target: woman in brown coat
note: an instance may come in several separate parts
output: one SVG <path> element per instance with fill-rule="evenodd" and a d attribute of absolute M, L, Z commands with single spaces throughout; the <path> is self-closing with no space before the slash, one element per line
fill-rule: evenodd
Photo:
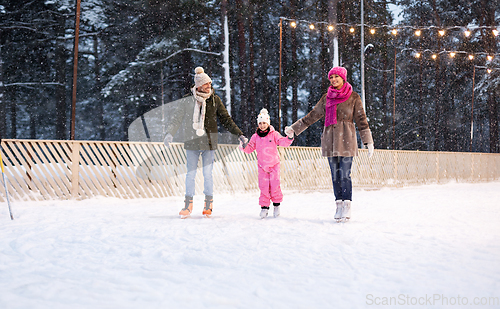
<path fill-rule="evenodd" d="M 346 81 L 347 71 L 344 67 L 334 67 L 329 71 L 328 76 L 331 85 L 313 109 L 305 116 L 297 121 L 290 127 L 285 128 L 285 134 L 294 133 L 298 136 L 312 124 L 324 117 L 325 122 L 321 139 L 322 155 L 327 158 L 330 166 L 337 209 L 335 215 L 337 221 L 346 221 L 350 219 L 351 213 L 352 190 L 351 169 L 353 157 L 357 155 L 357 145 L 355 121 L 358 127 L 362 141 L 368 148 L 368 157 L 372 157 L 374 150 L 373 139 L 362 104 L 360 96 L 352 90 L 352 86 Z"/>

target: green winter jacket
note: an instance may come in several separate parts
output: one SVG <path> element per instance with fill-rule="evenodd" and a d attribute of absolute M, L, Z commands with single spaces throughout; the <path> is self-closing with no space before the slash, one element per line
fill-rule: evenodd
<path fill-rule="evenodd" d="M 218 128 L 217 119 L 220 121 L 221 125 L 225 127 L 229 132 L 238 136 L 244 135 L 243 133 L 234 122 L 219 97 L 213 92 L 211 96 L 206 100 L 206 111 L 204 124 L 205 134 L 199 137 L 193 128 L 193 116 L 195 101 L 194 95 L 190 94 L 185 96 L 175 112 L 170 123 L 165 131 L 174 136 L 180 128 L 183 132 L 182 142 L 184 143 L 184 148 L 188 150 L 213 150 L 217 149 L 218 141 Z"/>

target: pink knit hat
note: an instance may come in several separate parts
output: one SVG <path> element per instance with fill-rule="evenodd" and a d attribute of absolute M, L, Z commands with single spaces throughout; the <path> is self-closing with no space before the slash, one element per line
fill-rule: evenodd
<path fill-rule="evenodd" d="M 346 81 L 347 71 L 344 67 L 340 67 L 336 66 L 338 67 L 334 67 L 329 71 L 328 75 L 328 79 L 330 79 L 331 75 L 335 74 L 339 76 L 345 81 Z"/>

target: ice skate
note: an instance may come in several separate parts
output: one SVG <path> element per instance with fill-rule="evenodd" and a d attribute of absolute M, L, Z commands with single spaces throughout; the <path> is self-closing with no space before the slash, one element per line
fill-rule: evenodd
<path fill-rule="evenodd" d="M 349 221 L 349 220 L 351 216 L 351 201 L 345 199 L 342 211 L 342 221 L 346 222 Z"/>
<path fill-rule="evenodd" d="M 279 216 L 280 214 L 280 207 L 279 205 L 275 205 L 274 208 L 274 212 L 273 214 L 275 218 Z"/>
<path fill-rule="evenodd" d="M 269 207 L 261 207 L 260 218 L 263 219 L 267 217 L 268 215 L 268 213 Z"/>
<path fill-rule="evenodd" d="M 208 218 L 210 218 L 212 214 L 213 202 L 213 197 L 211 196 L 206 196 L 205 198 L 205 202 L 203 211 L 203 215 Z"/>
<path fill-rule="evenodd" d="M 336 207 L 336 212 L 334 217 L 336 221 L 337 222 L 341 222 L 342 218 L 343 210 L 343 206 L 344 202 L 341 200 L 337 200 L 336 203 L 337 209 Z"/>
<path fill-rule="evenodd" d="M 181 219 L 184 219 L 190 217 L 193 207 L 193 198 L 191 197 L 186 196 L 185 199 L 185 206 L 179 213 L 179 214 L 181 217 Z"/>

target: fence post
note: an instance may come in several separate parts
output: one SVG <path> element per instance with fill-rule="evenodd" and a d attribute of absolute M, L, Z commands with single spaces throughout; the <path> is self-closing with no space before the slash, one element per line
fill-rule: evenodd
<path fill-rule="evenodd" d="M 439 185 L 439 152 L 436 152 L 436 181 Z"/>
<path fill-rule="evenodd" d="M 475 182 L 474 173 L 474 157 L 475 157 L 473 153 L 471 153 L 471 182 Z"/>
<path fill-rule="evenodd" d="M 398 178 L 398 153 L 395 149 L 393 152 L 394 160 L 393 158 L 394 170 L 394 185 L 397 186 Z"/>
<path fill-rule="evenodd" d="M 72 186 L 71 191 L 72 198 L 77 198 L 79 193 L 79 176 L 80 154 L 80 143 L 76 141 L 72 141 L 72 152 L 71 167 L 72 177 L 71 182 Z"/>

